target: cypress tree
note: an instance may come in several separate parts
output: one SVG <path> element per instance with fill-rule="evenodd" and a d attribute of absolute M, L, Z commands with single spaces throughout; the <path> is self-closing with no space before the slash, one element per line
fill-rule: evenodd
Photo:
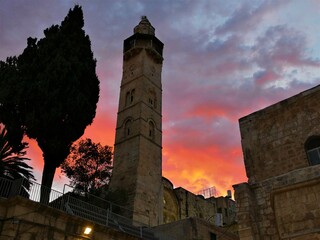
<path fill-rule="evenodd" d="M 16 69 L 15 78 L 11 83 L 18 82 L 13 88 L 17 94 L 17 109 L 16 113 L 20 116 L 22 128 L 28 137 L 36 140 L 43 153 L 44 165 L 42 180 L 41 202 L 49 202 L 49 195 L 45 193 L 45 188 L 51 188 L 56 168 L 65 160 L 69 153 L 72 143 L 83 135 L 85 128 L 93 121 L 96 111 L 96 107 L 99 97 L 99 81 L 95 73 L 96 61 L 93 56 L 90 39 L 83 29 L 84 25 L 83 14 L 81 7 L 77 5 L 72 9 L 70 9 L 67 15 L 60 25 L 54 25 L 44 30 L 44 38 L 38 40 L 34 38 L 28 38 L 27 46 L 23 52 L 17 59 Z M 11 123 L 3 122 L 7 125 Z"/>

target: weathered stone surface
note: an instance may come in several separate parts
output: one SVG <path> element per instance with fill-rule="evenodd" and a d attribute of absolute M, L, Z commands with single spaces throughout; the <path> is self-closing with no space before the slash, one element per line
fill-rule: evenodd
<path fill-rule="evenodd" d="M 154 231 L 156 237 L 160 240 L 213 240 L 211 239 L 237 240 L 239 239 L 237 235 L 227 232 L 227 230 L 223 228 L 220 228 L 209 223 L 203 219 L 193 217 L 187 218 L 182 220 L 158 226 L 153 228 L 153 233 Z"/>
<path fill-rule="evenodd" d="M 5 199 L 0 198 L 0 240 L 12 240 L 17 239 L 22 240 L 39 239 L 62 240 L 97 239 L 107 239 L 136 240 L 141 239 L 115 229 L 105 226 L 68 214 L 64 212 L 21 197 L 13 197 L 15 198 Z M 92 227 L 93 230 L 91 234 L 87 236 L 83 234 L 84 229 L 88 226 Z"/>
<path fill-rule="evenodd" d="M 308 139 L 313 136 L 320 136 L 320 85 L 309 90 L 247 116 L 239 120 L 245 165 L 249 183 L 234 185 L 239 227 L 239 233 L 240 239 L 314 239 L 320 239 L 320 221 L 319 217 L 320 207 L 319 203 L 320 193 L 320 165 L 310 165 L 306 152 L 305 145 Z"/>
<path fill-rule="evenodd" d="M 131 211 L 131 218 L 136 221 L 153 226 L 161 224 L 163 219 L 162 214 L 163 205 L 162 174 L 162 88 L 161 81 L 162 59 L 162 51 L 163 45 L 154 35 L 154 29 L 147 19 L 143 18 L 135 29 L 135 34 L 124 41 L 124 52 L 123 73 L 119 101 L 114 152 L 114 164 L 113 175 L 110 184 L 110 190 L 125 190 L 128 198 L 127 206 Z"/>
<path fill-rule="evenodd" d="M 205 198 L 201 195 L 196 195 L 192 193 L 181 187 L 174 188 L 171 182 L 167 179 L 163 177 L 164 197 L 164 223 L 168 223 L 184 219 L 191 217 L 195 217 L 199 218 L 204 219 L 209 223 L 224 226 L 229 226 L 234 225 L 235 221 L 235 201 L 228 197 L 215 197 Z M 221 220 L 221 224 L 219 221 L 216 220 Z"/>

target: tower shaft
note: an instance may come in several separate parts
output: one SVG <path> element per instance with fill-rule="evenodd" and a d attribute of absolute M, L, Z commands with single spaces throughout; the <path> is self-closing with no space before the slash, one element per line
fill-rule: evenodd
<path fill-rule="evenodd" d="M 161 79 L 163 43 L 154 36 L 154 29 L 146 17 L 142 17 L 141 21 L 134 29 L 134 34 L 124 41 L 123 60 L 123 72 L 120 93 L 118 111 L 114 152 L 114 165 L 113 174 L 110 185 L 110 190 L 124 190 L 127 196 L 127 207 L 131 213 L 129 217 L 136 221 L 153 226 L 159 225 L 162 221 L 163 194 L 162 189 L 162 89 Z"/>

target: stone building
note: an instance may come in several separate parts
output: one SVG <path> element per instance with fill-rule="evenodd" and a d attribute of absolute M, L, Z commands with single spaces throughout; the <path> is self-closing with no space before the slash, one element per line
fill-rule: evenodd
<path fill-rule="evenodd" d="M 241 240 L 279 239 L 302 240 L 311 240 L 320 239 L 320 123 L 320 85 L 244 117 L 239 120 L 244 161 L 248 182 L 234 185 L 237 208 L 237 215 L 239 227 L 239 235 Z"/>
<path fill-rule="evenodd" d="M 172 183 L 167 179 L 163 177 L 163 191 L 164 195 L 163 199 L 164 203 L 163 214 L 163 222 L 164 224 L 188 218 L 193 217 L 204 219 L 208 222 L 217 226 L 229 226 L 235 224 L 236 212 L 236 205 L 234 200 L 232 200 L 231 196 L 222 196 L 218 197 L 212 196 L 206 198 L 202 195 L 196 195 L 181 187 L 174 188 Z"/>

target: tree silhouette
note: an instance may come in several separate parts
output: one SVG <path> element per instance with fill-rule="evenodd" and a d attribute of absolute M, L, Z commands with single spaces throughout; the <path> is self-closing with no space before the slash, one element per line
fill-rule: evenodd
<path fill-rule="evenodd" d="M 95 193 L 93 192 L 100 187 L 109 183 L 110 178 L 111 174 L 112 148 L 109 146 L 103 146 L 99 143 L 94 143 L 91 139 L 87 139 L 78 141 L 79 142 L 72 145 L 70 154 L 65 161 L 61 165 L 62 172 L 71 180 L 70 182 L 72 186 L 85 192 Z"/>
<path fill-rule="evenodd" d="M 19 115 L 18 97 L 21 90 L 17 69 L 17 57 L 10 57 L 4 62 L 0 61 L 0 123 L 6 123 L 6 138 L 12 148 L 12 152 L 19 152 L 23 147 L 26 143 L 22 143 L 22 139 L 24 134 L 24 128 Z"/>
<path fill-rule="evenodd" d="M 9 76 L 5 78 L 10 87 L 5 92 L 10 95 L 15 94 L 16 98 L 13 103 L 2 104 L 2 110 L 6 111 L 7 107 L 15 107 L 12 115 L 17 115 L 22 130 L 27 136 L 36 140 L 43 153 L 44 161 L 44 166 L 42 178 L 42 185 L 41 202 L 49 202 L 49 195 L 44 193 L 44 188 L 51 188 L 55 171 L 69 154 L 70 147 L 75 140 L 82 136 L 87 125 L 91 124 L 94 117 L 99 96 L 99 81 L 95 72 L 96 63 L 91 50 L 91 43 L 89 38 L 82 29 L 84 25 L 83 14 L 81 7 L 76 5 L 59 25 L 54 25 L 44 31 L 45 37 L 39 40 L 28 37 L 27 46 L 23 52 L 17 59 L 11 58 L 2 64 L 2 69 L 6 70 Z M 10 114 L 6 114 L 9 118 L 1 119 L 7 127 L 10 134 L 10 128 L 18 129 L 9 122 Z M 5 103 L 0 91 L 0 108 L 1 100 Z"/>

